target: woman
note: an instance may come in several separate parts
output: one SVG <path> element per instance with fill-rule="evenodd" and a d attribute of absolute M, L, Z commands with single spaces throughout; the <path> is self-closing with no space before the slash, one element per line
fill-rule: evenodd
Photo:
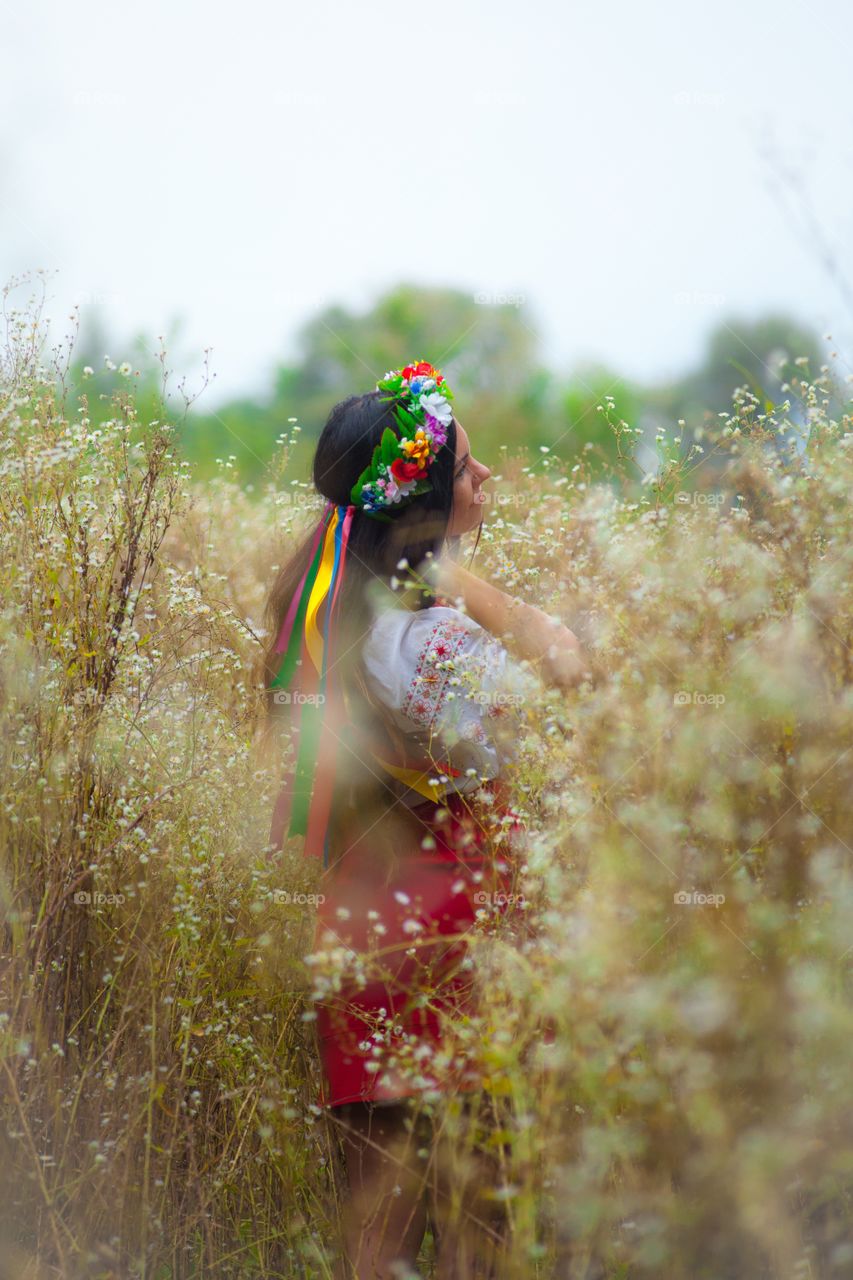
<path fill-rule="evenodd" d="M 423 1144 L 429 1145 L 429 1123 L 416 1104 L 452 1092 L 476 1100 L 481 1085 L 475 1046 L 453 1038 L 449 1030 L 477 1006 L 466 939 L 511 904 L 519 823 L 507 800 L 505 775 L 519 726 L 513 712 L 529 674 L 511 660 L 500 636 L 517 658 L 540 664 L 544 678 L 569 688 L 591 673 L 574 633 L 545 614 L 480 580 L 453 561 L 461 538 L 481 525 L 490 468 L 475 458 L 467 434 L 450 406 L 453 396 L 440 371 L 420 361 L 388 374 L 371 393 L 350 396 L 334 407 L 319 439 L 313 466 L 314 484 L 327 503 L 319 524 L 278 577 L 267 606 L 271 638 L 264 669 L 270 718 L 288 717 L 296 742 L 273 821 L 272 844 L 279 847 L 287 834 L 306 834 L 306 850 L 325 859 L 314 955 L 316 1013 L 327 1106 L 342 1127 L 350 1194 L 344 1215 L 344 1251 L 352 1276 L 394 1275 L 393 1263 L 414 1265 L 430 1211 L 439 1247 L 438 1275 L 473 1274 L 492 1232 L 472 1197 L 462 1212 L 484 1228 L 480 1239 L 446 1213 L 449 1195 L 437 1182 L 426 1195 Z"/>

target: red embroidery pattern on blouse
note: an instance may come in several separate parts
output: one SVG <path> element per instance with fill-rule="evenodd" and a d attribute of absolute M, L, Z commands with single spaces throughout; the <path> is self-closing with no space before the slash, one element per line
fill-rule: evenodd
<path fill-rule="evenodd" d="M 419 652 L 413 677 L 408 686 L 402 705 L 402 712 L 411 719 L 431 729 L 433 723 L 447 697 L 447 683 L 452 671 L 438 666 L 455 658 L 471 631 L 463 625 L 454 621 L 442 620 L 435 624 L 427 640 Z"/>

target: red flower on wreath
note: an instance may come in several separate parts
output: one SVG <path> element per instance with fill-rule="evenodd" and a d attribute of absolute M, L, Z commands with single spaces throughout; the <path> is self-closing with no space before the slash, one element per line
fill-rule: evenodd
<path fill-rule="evenodd" d="M 437 372 L 429 362 L 422 361 L 414 365 L 408 365 L 401 370 L 402 375 L 407 381 L 415 377 L 431 377 L 435 379 L 437 385 L 443 381 L 443 375 Z"/>
<path fill-rule="evenodd" d="M 408 462 L 398 458 L 392 461 L 390 468 L 393 478 L 399 483 L 407 483 L 413 480 L 418 480 L 426 477 L 426 471 L 421 468 L 419 463 L 415 462 Z"/>

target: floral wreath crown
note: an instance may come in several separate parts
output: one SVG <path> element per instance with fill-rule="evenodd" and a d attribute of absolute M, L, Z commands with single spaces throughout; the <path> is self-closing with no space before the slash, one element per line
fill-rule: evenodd
<path fill-rule="evenodd" d="M 387 510 L 406 505 L 414 498 L 432 489 L 427 474 L 440 449 L 447 442 L 447 429 L 452 419 L 451 403 L 453 395 L 442 374 L 425 360 L 388 372 L 375 389 L 389 393 L 381 398 L 396 403 L 395 415 L 400 432 L 399 436 L 389 426 L 384 430 L 380 442 L 374 449 L 370 465 L 362 472 L 351 491 L 351 503 L 376 519 L 390 520 Z"/>

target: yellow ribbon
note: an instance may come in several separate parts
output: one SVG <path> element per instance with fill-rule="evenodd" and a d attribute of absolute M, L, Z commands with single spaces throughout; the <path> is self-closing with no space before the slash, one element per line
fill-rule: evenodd
<path fill-rule="evenodd" d="M 392 765 L 373 752 L 374 757 L 383 768 L 409 788 L 413 789 L 430 801 L 439 802 L 446 797 L 449 787 L 437 781 L 432 784 L 429 780 L 432 775 L 428 772 L 402 768 Z"/>
<path fill-rule="evenodd" d="M 335 531 L 338 521 L 338 510 L 336 506 L 325 535 L 322 557 L 309 599 L 305 622 L 305 644 L 319 676 L 322 671 L 324 641 L 322 633 L 317 623 L 317 615 L 329 591 L 334 566 L 335 550 Z"/>

